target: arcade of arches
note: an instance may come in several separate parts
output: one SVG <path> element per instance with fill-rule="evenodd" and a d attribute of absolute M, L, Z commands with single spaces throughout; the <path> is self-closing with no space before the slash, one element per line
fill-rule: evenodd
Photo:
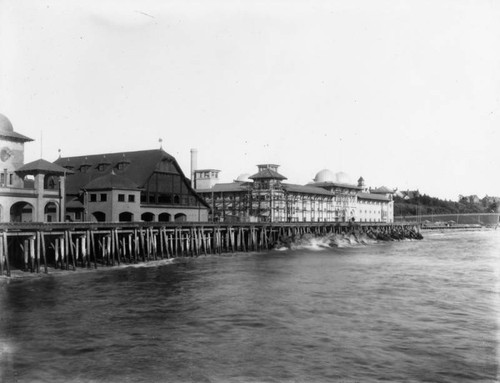
<path fill-rule="evenodd" d="M 161 213 L 157 216 L 151 212 L 145 212 L 140 216 L 141 221 L 148 222 L 152 222 L 156 221 L 161 222 L 187 222 L 187 216 L 182 213 L 178 213 L 174 215 L 167 213 Z M 120 222 L 130 222 L 134 221 L 134 214 L 129 212 L 121 212 L 118 218 Z M 99 222 L 106 222 L 106 213 L 99 211 L 92 213 L 92 220 Z"/>
<path fill-rule="evenodd" d="M 36 208 L 31 203 L 24 201 L 19 201 L 12 204 L 9 210 L 10 222 L 35 222 L 37 221 L 34 213 Z M 59 221 L 59 204 L 53 201 L 48 201 L 45 205 L 43 209 L 44 213 L 44 222 L 55 222 Z M 0 216 L 3 216 L 4 212 L 3 206 L 0 206 Z"/>

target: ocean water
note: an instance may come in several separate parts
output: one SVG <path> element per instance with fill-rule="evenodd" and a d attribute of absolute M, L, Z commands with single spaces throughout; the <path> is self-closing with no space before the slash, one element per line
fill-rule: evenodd
<path fill-rule="evenodd" d="M 381 243 L 330 248 L 319 242 L 302 244 L 292 250 L 180 259 L 174 262 L 41 277 L 0 282 L 0 382 L 338 382 L 497 382 L 499 377 L 500 263 L 500 230 L 470 232 L 426 233 L 425 240 Z"/>

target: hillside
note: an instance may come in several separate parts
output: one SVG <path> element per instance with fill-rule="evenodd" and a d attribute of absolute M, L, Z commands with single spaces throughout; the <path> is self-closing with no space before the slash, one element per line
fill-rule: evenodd
<path fill-rule="evenodd" d="M 394 197 L 394 216 L 410 216 L 419 215 L 442 214 L 490 213 L 498 212 L 499 204 L 497 200 L 494 200 L 490 197 L 486 197 L 478 201 L 471 201 L 467 198 L 463 198 L 458 202 L 443 200 L 423 194 L 409 199 L 405 199 L 398 197 Z"/>

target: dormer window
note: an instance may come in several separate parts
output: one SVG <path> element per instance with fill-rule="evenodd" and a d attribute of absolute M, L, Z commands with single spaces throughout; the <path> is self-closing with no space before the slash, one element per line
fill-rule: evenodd
<path fill-rule="evenodd" d="M 98 171 L 101 172 L 105 171 L 106 169 L 110 164 L 110 163 L 106 158 L 106 156 L 103 156 L 103 159 L 98 163 L 97 168 Z"/>
<path fill-rule="evenodd" d="M 118 170 L 124 170 L 130 163 L 130 159 L 129 161 L 126 157 L 125 159 L 125 155 L 123 155 L 122 159 L 117 163 L 116 168 Z"/>
<path fill-rule="evenodd" d="M 90 164 L 82 164 L 79 169 L 81 173 L 86 173 L 87 171 L 91 166 Z"/>
<path fill-rule="evenodd" d="M 87 162 L 88 158 L 86 156 L 84 162 L 80 165 L 79 170 L 82 173 L 86 173 L 87 171 L 91 166 L 91 164 Z"/>

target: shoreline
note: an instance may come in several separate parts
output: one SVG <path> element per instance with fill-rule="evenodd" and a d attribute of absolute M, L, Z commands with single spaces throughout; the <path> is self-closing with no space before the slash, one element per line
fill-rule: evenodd
<path fill-rule="evenodd" d="M 453 226 L 421 226 L 420 230 L 425 231 L 493 231 L 497 230 L 498 226 L 492 227 L 488 227 L 476 225 L 457 225 Z"/>

